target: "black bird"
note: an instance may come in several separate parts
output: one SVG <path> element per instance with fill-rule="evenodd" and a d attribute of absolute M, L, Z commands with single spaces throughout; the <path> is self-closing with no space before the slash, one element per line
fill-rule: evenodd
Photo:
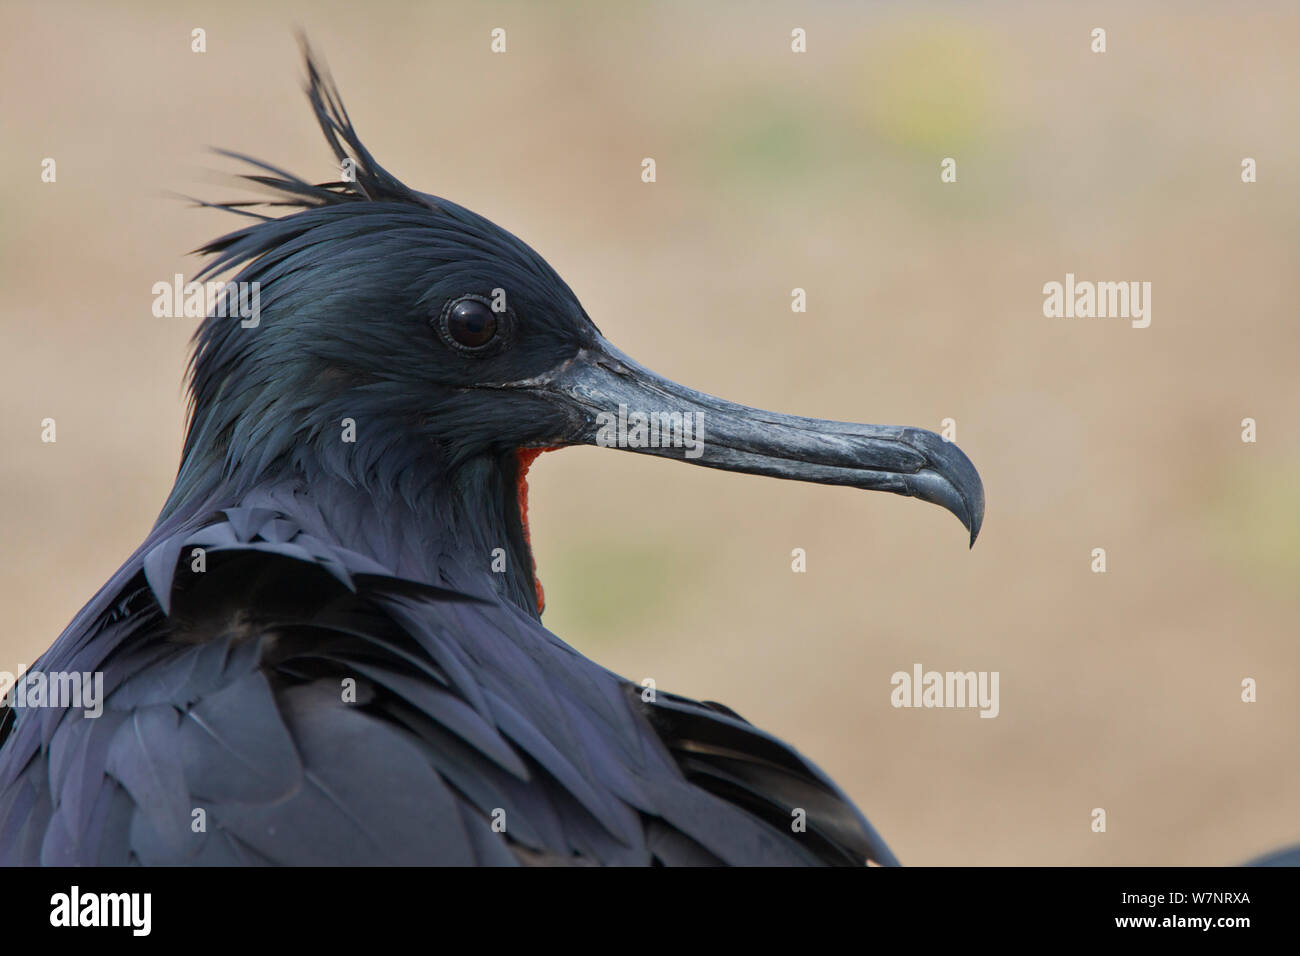
<path fill-rule="evenodd" d="M 256 203 L 220 204 L 257 221 L 200 249 L 213 257 L 198 278 L 238 272 L 234 281 L 260 284 L 257 324 L 210 313 L 197 330 L 191 365 L 189 427 L 174 488 L 149 536 L 37 662 L 0 718 L 0 861 L 9 864 L 894 864 L 894 856 L 847 797 L 807 759 L 722 706 L 644 690 L 581 656 L 544 628 L 527 527 L 525 469 L 540 449 L 607 442 L 611 415 L 647 413 L 683 444 L 671 414 L 699 416 L 701 446 L 631 448 L 715 468 L 911 495 L 950 509 L 976 539 L 984 497 L 977 470 L 956 446 L 923 429 L 828 422 L 750 409 L 677 385 L 650 372 L 608 344 L 559 275 L 521 240 L 459 205 L 408 188 L 383 169 L 363 146 L 333 86 L 307 52 L 308 95 L 326 138 L 348 175 L 318 186 L 260 162 L 249 179 L 274 191 L 278 218 L 252 211 Z M 103 714 L 53 698 L 60 680 L 84 673 L 103 675 Z"/>

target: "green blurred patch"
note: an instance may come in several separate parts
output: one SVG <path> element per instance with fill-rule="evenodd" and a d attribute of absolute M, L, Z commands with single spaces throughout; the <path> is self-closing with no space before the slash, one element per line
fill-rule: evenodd
<path fill-rule="evenodd" d="M 745 97 L 719 112 L 716 120 L 711 118 L 709 126 L 711 137 L 709 157 L 716 173 L 722 176 L 769 182 L 785 179 L 817 167 L 821 141 L 826 137 L 822 112 L 810 109 L 808 105 L 785 101 L 780 93 Z"/>
<path fill-rule="evenodd" d="M 1224 476 L 1218 502 L 1210 517 L 1216 549 L 1225 559 L 1245 576 L 1265 587 L 1283 589 L 1293 595 L 1300 575 L 1300 486 L 1300 459 L 1281 465 L 1273 464 L 1263 467 L 1242 467 Z"/>
<path fill-rule="evenodd" d="M 547 607 L 543 620 L 548 628 L 578 643 L 616 641 L 627 629 L 627 621 L 641 622 L 663 610 L 664 603 L 674 601 L 673 591 L 696 565 L 688 556 L 684 561 L 680 543 L 634 541 L 623 537 L 592 538 L 562 550 L 558 556 L 548 556 L 537 568 L 546 593 Z"/>

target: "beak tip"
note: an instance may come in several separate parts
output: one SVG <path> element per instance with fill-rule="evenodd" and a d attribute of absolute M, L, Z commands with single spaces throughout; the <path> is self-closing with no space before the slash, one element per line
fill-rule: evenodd
<path fill-rule="evenodd" d="M 976 468 L 963 451 L 955 444 L 930 431 L 909 427 L 904 433 L 904 441 L 926 458 L 926 467 L 909 484 L 907 493 L 939 505 L 952 513 L 970 533 L 969 547 L 973 548 L 982 527 L 985 508 L 983 483 Z"/>
<path fill-rule="evenodd" d="M 983 490 L 980 486 L 978 497 L 970 511 L 970 520 L 965 523 L 970 532 L 970 541 L 969 548 L 973 548 L 981 529 L 984 514 Z"/>

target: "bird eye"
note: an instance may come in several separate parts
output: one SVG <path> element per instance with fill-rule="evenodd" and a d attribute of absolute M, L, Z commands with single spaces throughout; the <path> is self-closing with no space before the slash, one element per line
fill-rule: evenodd
<path fill-rule="evenodd" d="M 449 302 L 444 308 L 440 320 L 440 331 L 445 341 L 450 345 L 461 350 L 475 352 L 483 350 L 497 339 L 502 323 L 485 300 L 478 296 L 464 296 Z"/>

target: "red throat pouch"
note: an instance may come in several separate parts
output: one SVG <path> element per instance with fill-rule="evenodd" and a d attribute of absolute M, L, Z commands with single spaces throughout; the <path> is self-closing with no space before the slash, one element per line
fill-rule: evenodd
<path fill-rule="evenodd" d="M 528 514 L 528 492 L 527 473 L 532 464 L 542 453 L 555 450 L 556 446 L 537 448 L 521 448 L 516 450 L 517 464 L 517 503 L 521 520 L 524 539 L 529 549 L 536 595 L 537 614 L 542 614 L 545 604 L 544 591 L 536 572 L 536 561 L 532 554 L 532 550 Z"/>

